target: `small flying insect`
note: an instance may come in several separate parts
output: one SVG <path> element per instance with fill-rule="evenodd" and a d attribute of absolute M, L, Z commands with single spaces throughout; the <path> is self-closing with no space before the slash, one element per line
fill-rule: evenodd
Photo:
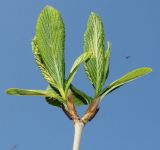
<path fill-rule="evenodd" d="M 132 57 L 130 56 L 126 56 L 125 59 L 130 59 Z"/>

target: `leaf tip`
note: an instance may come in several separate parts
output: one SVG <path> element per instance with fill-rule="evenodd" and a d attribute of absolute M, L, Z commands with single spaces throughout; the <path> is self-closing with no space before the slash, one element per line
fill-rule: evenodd
<path fill-rule="evenodd" d="M 96 15 L 96 13 L 95 12 L 91 12 L 91 15 Z"/>
<path fill-rule="evenodd" d="M 10 95 L 14 95 L 15 93 L 13 88 L 9 88 L 11 89 L 7 89 L 6 88 L 5 93 Z"/>
<path fill-rule="evenodd" d="M 145 67 L 143 68 L 146 73 L 147 74 L 153 71 L 152 68 L 148 67 Z"/>
<path fill-rule="evenodd" d="M 149 72 L 152 72 L 153 70 L 153 69 L 148 67 Z"/>
<path fill-rule="evenodd" d="M 110 41 L 107 41 L 108 48 L 112 47 L 111 46 L 111 45 Z"/>
<path fill-rule="evenodd" d="M 53 6 L 47 5 L 43 8 L 46 9 L 55 9 L 52 7 Z"/>
<path fill-rule="evenodd" d="M 93 18 L 91 17 L 95 18 L 99 18 L 100 19 L 99 15 L 97 13 L 93 12 L 91 12 L 90 17 Z"/>

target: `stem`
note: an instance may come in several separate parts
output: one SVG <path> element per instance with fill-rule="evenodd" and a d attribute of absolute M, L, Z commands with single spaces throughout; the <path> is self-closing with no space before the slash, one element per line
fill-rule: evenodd
<path fill-rule="evenodd" d="M 74 125 L 74 130 L 75 128 L 74 135 L 74 139 L 73 146 L 73 150 L 79 150 L 80 145 L 80 141 L 82 132 L 84 125 L 85 124 L 81 121 L 76 121 Z"/>

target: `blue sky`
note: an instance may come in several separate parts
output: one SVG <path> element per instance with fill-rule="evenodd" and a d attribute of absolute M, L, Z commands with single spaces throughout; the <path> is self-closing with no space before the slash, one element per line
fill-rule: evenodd
<path fill-rule="evenodd" d="M 17 150 L 68 150 L 72 148 L 73 132 L 73 124 L 65 116 L 61 110 L 47 104 L 42 97 L 19 97 L 9 96 L 4 93 L 5 88 L 14 87 L 36 89 L 45 89 L 47 85 L 43 78 L 34 61 L 31 49 L 31 41 L 34 35 L 36 22 L 38 16 L 41 11 L 47 4 L 51 5 L 60 11 L 65 23 L 66 35 L 65 51 L 66 69 L 67 74 L 76 57 L 82 53 L 83 49 L 83 38 L 89 14 L 93 11 L 97 13 L 103 21 L 106 35 L 106 44 L 109 39 L 112 44 L 110 74 L 107 83 L 115 80 L 131 70 L 139 67 L 148 66 L 153 68 L 153 72 L 150 74 L 122 87 L 104 98 L 99 112 L 95 119 L 85 127 L 81 143 L 81 150 L 87 149 L 98 150 L 100 149 L 117 150 L 160 150 L 159 142 L 160 138 L 160 116 L 159 75 L 160 37 L 160 21 L 159 17 L 160 11 L 159 7 L 160 5 L 160 0 L 123 0 L 119 1 L 113 0 L 104 0 L 80 1 L 71 0 L 67 1 L 59 0 L 34 1 L 30 0 L 16 0 L 12 1 L 8 0 L 0 0 L 0 37 L 1 50 L 0 69 L 1 67 L 0 81 L 0 150 L 10 150 L 17 144 Z M 81 67 L 73 82 L 78 87 L 92 96 L 93 90 L 83 71 L 83 67 Z M 81 115 L 85 108 L 77 109 Z M 131 56 L 129 59 L 125 59 L 126 56 Z"/>

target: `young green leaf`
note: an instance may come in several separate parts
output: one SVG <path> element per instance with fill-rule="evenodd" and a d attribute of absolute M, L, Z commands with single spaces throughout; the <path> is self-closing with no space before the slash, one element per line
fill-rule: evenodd
<path fill-rule="evenodd" d="M 92 98 L 88 96 L 84 93 L 76 88 L 71 84 L 69 90 L 70 90 L 70 94 L 71 94 L 75 95 L 73 97 L 73 102 L 75 106 L 80 106 L 89 104 L 89 102 L 90 102 Z M 65 100 L 65 103 L 61 101 L 59 101 L 55 99 L 52 97 L 46 97 L 46 101 L 50 104 L 54 106 L 56 106 L 61 107 L 63 103 L 64 105 L 66 102 Z M 54 88 L 49 85 L 47 88 L 47 90 L 54 92 L 54 93 L 58 91 L 54 90 L 56 89 Z M 68 96 L 68 93 L 67 94 Z"/>
<path fill-rule="evenodd" d="M 9 88 L 11 89 L 7 89 L 5 92 L 10 95 L 23 96 L 47 96 L 48 95 L 48 91 L 44 90 L 33 90 L 23 89 L 13 88 Z"/>
<path fill-rule="evenodd" d="M 103 75 L 102 86 L 103 86 L 108 76 L 109 72 L 109 68 L 110 56 L 111 45 L 109 41 L 108 42 L 108 47 L 105 53 L 104 64 L 104 70 Z"/>
<path fill-rule="evenodd" d="M 45 98 L 48 103 L 55 106 L 62 106 L 62 104 L 66 104 L 66 99 L 64 99 L 61 95 L 60 97 L 60 92 L 54 87 L 52 85 L 48 85 L 47 89 L 46 90 L 55 95 L 57 96 L 55 96 L 49 95 Z"/>
<path fill-rule="evenodd" d="M 64 95 L 64 71 L 65 66 L 64 61 L 64 42 L 65 34 L 63 21 L 59 12 L 53 8 L 49 6 L 46 6 L 42 11 L 38 19 L 36 29 L 36 35 L 38 47 L 40 52 L 41 56 L 46 68 L 56 83 L 56 85 L 60 92 L 63 97 Z"/>
<path fill-rule="evenodd" d="M 90 52 L 86 52 L 82 54 L 75 60 L 75 61 L 70 71 L 68 78 L 66 82 L 65 92 L 67 93 L 71 83 L 81 63 L 82 63 L 89 59 L 91 57 L 91 53 Z"/>
<path fill-rule="evenodd" d="M 47 103 L 53 106 L 60 107 L 61 108 L 63 104 L 62 102 L 58 101 L 58 100 L 51 97 L 45 97 Z"/>
<path fill-rule="evenodd" d="M 101 99 L 106 95 L 112 91 L 125 84 L 126 83 L 127 83 L 135 79 L 147 74 L 151 72 L 153 70 L 150 68 L 145 67 L 143 68 L 139 68 L 128 73 L 117 80 L 113 82 L 102 91 L 100 95 Z"/>
<path fill-rule="evenodd" d="M 9 88 L 11 89 L 7 89 L 6 92 L 6 93 L 10 95 L 23 96 L 38 96 L 51 97 L 55 99 L 57 99 L 61 101 L 64 101 L 61 96 L 60 96 L 55 92 L 51 90 L 35 90 L 23 89 L 13 88 Z"/>
<path fill-rule="evenodd" d="M 87 105 L 91 103 L 93 98 L 85 94 L 85 93 L 78 89 L 72 84 L 71 84 L 70 88 L 73 93 L 75 97 L 79 102 L 80 103 L 81 102 L 83 104 L 87 104 Z"/>
<path fill-rule="evenodd" d="M 46 68 L 46 67 L 42 59 L 38 46 L 37 41 L 35 36 L 32 41 L 32 49 L 34 56 L 36 62 L 43 76 L 48 82 L 50 84 L 56 88 L 57 88 L 56 84 L 56 80 L 55 82 L 54 80 Z"/>
<path fill-rule="evenodd" d="M 95 95 L 97 95 L 100 93 L 102 86 L 103 77 L 104 69 L 104 31 L 102 22 L 100 18 L 95 13 L 91 13 L 91 14 L 88 21 L 87 29 L 84 36 L 84 51 L 91 51 L 94 58 L 86 62 L 84 66 L 85 70 L 86 73 L 89 79 L 96 91 Z"/>

